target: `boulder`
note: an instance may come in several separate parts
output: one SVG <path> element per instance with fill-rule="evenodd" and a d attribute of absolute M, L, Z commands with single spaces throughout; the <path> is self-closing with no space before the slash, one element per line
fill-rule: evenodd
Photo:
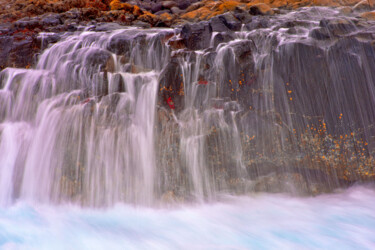
<path fill-rule="evenodd" d="M 320 27 L 325 28 L 327 29 L 329 33 L 335 36 L 338 36 L 346 34 L 357 29 L 356 28 L 355 24 L 350 20 L 341 18 L 337 18 L 335 19 L 322 19 L 320 22 Z"/>
<path fill-rule="evenodd" d="M 216 16 L 210 19 L 210 25 L 212 29 L 213 32 L 226 32 L 230 31 L 229 27 L 228 27 L 226 19 L 222 16 Z"/>
<path fill-rule="evenodd" d="M 224 19 L 222 19 L 224 23 L 230 30 L 235 31 L 239 31 L 241 29 L 242 25 L 241 21 L 237 19 L 235 15 L 231 12 L 228 12 L 218 16 L 222 18 Z"/>
<path fill-rule="evenodd" d="M 150 23 L 139 20 L 136 20 L 132 22 L 132 25 L 137 27 L 144 28 L 151 28 L 151 24 Z"/>
<path fill-rule="evenodd" d="M 158 16 L 160 16 L 164 14 L 172 14 L 171 10 L 167 9 L 163 9 L 165 10 L 161 10 L 155 13 L 154 14 Z"/>
<path fill-rule="evenodd" d="M 256 16 L 252 18 L 250 22 L 245 25 L 246 29 L 250 31 L 256 29 L 264 28 L 268 28 L 270 26 L 270 22 L 268 18 L 263 16 Z"/>
<path fill-rule="evenodd" d="M 94 67 L 94 68 L 98 68 L 99 71 L 113 72 L 114 70 L 114 60 L 111 53 L 106 50 L 100 49 L 92 49 L 85 53 L 86 57 L 84 61 L 86 63 L 85 66 Z"/>
<path fill-rule="evenodd" d="M 238 20 L 243 23 L 247 23 L 251 21 L 252 17 L 249 13 L 249 12 L 242 8 L 238 7 L 237 6 L 233 12 L 232 12 L 234 17 Z"/>
<path fill-rule="evenodd" d="M 177 5 L 175 1 L 163 1 L 162 3 L 162 7 L 167 9 L 171 9 L 171 8 L 176 6 Z"/>
<path fill-rule="evenodd" d="M 182 10 L 184 10 L 188 8 L 190 6 L 191 2 L 188 0 L 180 0 L 178 1 L 177 2 L 177 7 Z"/>
<path fill-rule="evenodd" d="M 175 6 L 171 8 L 171 12 L 174 14 L 179 15 L 183 13 L 184 13 L 184 11 Z"/>
<path fill-rule="evenodd" d="M 119 33 L 111 37 L 110 41 L 108 42 L 107 49 L 112 52 L 117 54 L 120 55 L 128 56 L 133 45 L 133 42 L 139 42 L 144 43 L 146 38 L 145 36 L 147 36 L 145 34 L 141 34 L 135 31 L 136 32 L 129 31 L 126 31 Z"/>
<path fill-rule="evenodd" d="M 34 17 L 30 18 L 31 17 L 26 17 L 24 18 L 17 20 L 19 21 L 14 22 L 14 26 L 18 29 L 33 29 L 41 26 L 40 19 L 38 17 Z"/>
<path fill-rule="evenodd" d="M 231 33 L 225 32 L 221 32 L 217 34 L 216 34 L 213 39 L 213 45 L 215 49 L 220 43 L 226 43 L 234 39 L 234 37 Z"/>
<path fill-rule="evenodd" d="M 183 27 L 181 31 L 181 38 L 185 41 L 185 45 L 188 49 L 197 50 L 205 49 L 205 48 L 209 47 L 212 32 L 212 28 L 210 24 L 207 22 L 198 22 L 200 23 L 190 24 L 185 24 Z"/>
<path fill-rule="evenodd" d="M 42 26 L 56 26 L 60 24 L 62 24 L 61 17 L 61 15 L 59 14 L 52 13 L 44 16 L 41 21 Z"/>
<path fill-rule="evenodd" d="M 274 12 L 270 7 L 270 6 L 264 3 L 260 3 L 258 4 L 252 5 L 249 9 L 249 14 L 254 15 L 273 15 L 274 13 Z"/>
<path fill-rule="evenodd" d="M 309 32 L 309 36 L 315 39 L 320 40 L 325 40 L 330 38 L 331 37 L 329 33 L 328 29 L 324 28 L 316 28 L 314 29 Z"/>
<path fill-rule="evenodd" d="M 152 5 L 151 10 L 152 13 L 156 13 L 162 10 L 163 8 L 162 3 L 156 3 Z"/>

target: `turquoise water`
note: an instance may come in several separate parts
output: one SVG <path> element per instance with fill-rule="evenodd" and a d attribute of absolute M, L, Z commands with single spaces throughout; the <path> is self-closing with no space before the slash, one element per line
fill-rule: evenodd
<path fill-rule="evenodd" d="M 340 193 L 309 198 L 300 198 L 283 195 L 260 194 L 244 197 L 224 197 L 218 203 L 162 208 L 148 208 L 119 205 L 109 209 L 84 209 L 72 206 L 51 206 L 19 203 L 14 206 L 0 209 L 0 245 L 2 249 L 196 249 L 375 249 L 375 189 L 371 187 L 355 187 Z"/>

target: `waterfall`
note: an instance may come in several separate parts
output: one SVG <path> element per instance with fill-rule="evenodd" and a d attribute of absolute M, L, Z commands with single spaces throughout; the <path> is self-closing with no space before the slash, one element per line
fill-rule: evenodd
<path fill-rule="evenodd" d="M 143 204 L 152 204 L 154 199 L 154 181 L 155 161 L 154 134 L 156 102 L 156 94 L 158 86 L 158 77 L 163 61 L 168 59 L 168 47 L 158 45 L 162 31 L 146 32 L 131 29 L 106 33 L 84 32 L 70 36 L 46 50 L 41 56 L 35 69 L 28 70 L 8 68 L 2 72 L 1 102 L 6 108 L 1 117 L 1 145 L 2 189 L 2 204 L 9 204 L 18 199 L 50 203 L 66 201 L 71 201 L 91 206 L 108 205 L 122 201 Z M 121 46 L 128 42 L 125 52 L 130 54 L 119 56 L 109 50 L 122 48 L 110 43 L 116 43 L 116 39 L 121 40 Z M 146 49 L 136 41 L 140 41 L 151 48 Z"/>
<path fill-rule="evenodd" d="M 316 194 L 366 179 L 373 170 L 375 106 L 375 50 L 371 41 L 374 27 L 343 16 L 336 10 L 324 8 L 303 8 L 273 17 L 258 16 L 236 31 L 212 31 L 212 24 L 204 22 L 195 25 L 206 27 L 195 45 L 190 45 L 186 34 L 191 31 L 193 24 L 173 29 L 146 29 L 132 28 L 107 31 L 84 31 L 62 34 L 61 40 L 45 49 L 39 57 L 37 65 L 30 69 L 7 68 L 0 72 L 0 205 L 10 205 L 19 200 L 52 204 L 73 203 L 85 206 L 110 206 L 120 202 L 150 206 L 165 202 L 214 200 L 222 193 L 241 194 L 257 191 Z M 182 41 L 183 46 L 172 45 Z"/>

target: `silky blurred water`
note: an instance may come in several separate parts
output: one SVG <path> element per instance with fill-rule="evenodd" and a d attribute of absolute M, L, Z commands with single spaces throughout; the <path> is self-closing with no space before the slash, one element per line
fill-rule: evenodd
<path fill-rule="evenodd" d="M 105 210 L 84 209 L 71 206 L 49 206 L 29 205 L 23 203 L 0 209 L 0 249 L 341 249 L 375 249 L 375 189 L 371 187 L 355 187 L 339 193 L 306 198 L 291 197 L 286 195 L 258 194 L 245 197 L 223 197 L 221 201 L 213 204 L 191 205 L 170 208 L 149 208 L 121 205 Z"/>

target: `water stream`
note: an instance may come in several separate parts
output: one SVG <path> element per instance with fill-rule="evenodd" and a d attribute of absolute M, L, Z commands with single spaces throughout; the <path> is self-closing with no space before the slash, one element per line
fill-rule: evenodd
<path fill-rule="evenodd" d="M 311 198 L 299 198 L 282 195 L 273 195 L 267 194 L 243 197 L 222 197 L 221 201 L 211 204 L 164 209 L 150 209 L 142 207 L 134 207 L 121 204 L 106 210 L 84 209 L 72 206 L 62 206 L 58 207 L 44 206 L 35 207 L 20 203 L 9 209 L 0 209 L 0 244 L 3 249 L 132 249 L 276 249 L 373 249 L 375 245 L 375 234 L 374 189 L 357 187 L 342 193 Z"/>
<path fill-rule="evenodd" d="M 374 173 L 375 71 L 374 26 L 340 14 L 337 10 L 326 8 L 304 8 L 272 17 L 254 17 L 252 22 L 233 32 L 209 31 L 206 41 L 204 31 L 199 42 L 207 47 L 190 49 L 185 36 L 197 25 L 213 28 L 213 24 L 202 23 L 175 29 L 147 29 L 131 28 L 103 31 L 88 30 L 59 34 L 60 40 L 43 51 L 35 67 L 28 69 L 5 68 L 0 74 L 0 245 L 9 248 L 65 249 L 69 248 L 90 249 L 108 246 L 115 248 L 172 248 L 190 249 L 198 246 L 205 249 L 230 248 L 299 248 L 370 249 L 375 247 L 375 219 L 372 187 L 359 187 L 336 194 L 307 198 L 371 179 Z M 285 193 L 290 195 L 255 195 L 256 192 Z M 185 39 L 185 45 L 177 48 L 172 44 L 180 42 Z"/>

